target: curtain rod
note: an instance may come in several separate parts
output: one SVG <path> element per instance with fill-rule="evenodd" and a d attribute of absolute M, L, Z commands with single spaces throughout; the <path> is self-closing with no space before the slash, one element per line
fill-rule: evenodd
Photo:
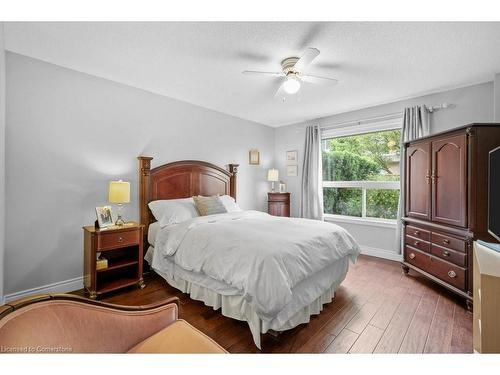
<path fill-rule="evenodd" d="M 356 124 L 360 124 L 364 122 L 369 122 L 377 120 L 390 119 L 401 117 L 403 116 L 403 111 L 399 111 L 399 112 L 390 113 L 390 114 L 383 115 L 367 118 L 365 118 L 343 122 L 330 124 L 326 124 L 322 126 L 319 127 L 324 130 L 332 128 L 340 128 L 349 125 Z"/>
<path fill-rule="evenodd" d="M 391 119 L 401 117 L 403 117 L 404 111 L 405 110 L 401 110 L 401 111 L 369 118 L 366 118 L 337 123 L 323 125 L 319 127 L 324 130 L 335 128 L 341 128 L 348 125 L 359 124 L 363 122 L 369 122 L 378 120 Z M 441 109 L 446 109 L 453 108 L 454 105 L 446 102 L 444 102 L 437 106 L 431 106 L 423 105 L 426 111 L 432 114 L 432 113 Z"/>

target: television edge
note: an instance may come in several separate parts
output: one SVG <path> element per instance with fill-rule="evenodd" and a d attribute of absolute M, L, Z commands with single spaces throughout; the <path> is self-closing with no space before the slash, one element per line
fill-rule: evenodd
<path fill-rule="evenodd" d="M 494 149 L 489 151 L 488 164 L 488 233 L 500 242 L 500 146 Z M 495 223 L 492 223 L 493 215 L 495 215 Z M 492 190 L 495 190 L 496 195 L 492 196 Z M 494 171 L 492 168 L 492 163 L 494 168 Z M 496 228 L 492 228 L 494 224 Z"/>

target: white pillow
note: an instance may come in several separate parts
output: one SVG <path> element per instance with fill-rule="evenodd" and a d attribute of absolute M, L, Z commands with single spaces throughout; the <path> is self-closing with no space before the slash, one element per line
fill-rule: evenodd
<path fill-rule="evenodd" d="M 235 201 L 236 200 L 232 197 L 228 195 L 222 195 L 224 196 L 220 196 L 219 198 L 224 206 L 226 208 L 227 212 L 235 212 L 242 211 L 242 210 Z"/>
<path fill-rule="evenodd" d="M 152 212 L 154 217 L 159 223 L 162 228 L 169 225 L 177 224 L 195 217 L 199 217 L 196 207 L 192 198 L 183 198 L 185 199 L 163 200 L 151 201 L 148 205 Z"/>

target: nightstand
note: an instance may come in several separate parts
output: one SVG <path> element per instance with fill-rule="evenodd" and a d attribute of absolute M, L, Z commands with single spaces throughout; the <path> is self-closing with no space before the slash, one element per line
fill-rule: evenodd
<path fill-rule="evenodd" d="M 290 193 L 286 193 L 268 192 L 268 212 L 270 215 L 279 216 L 290 217 Z"/>
<path fill-rule="evenodd" d="M 117 290 L 132 285 L 137 284 L 141 289 L 145 287 L 143 279 L 143 242 L 142 244 L 144 225 L 132 222 L 121 226 L 115 226 L 108 228 L 99 229 L 92 226 L 87 226 L 83 227 L 84 233 L 84 287 L 90 298 L 95 299 L 102 294 Z M 107 259 L 107 267 L 102 269 L 97 270 L 97 252 L 102 257 Z"/>

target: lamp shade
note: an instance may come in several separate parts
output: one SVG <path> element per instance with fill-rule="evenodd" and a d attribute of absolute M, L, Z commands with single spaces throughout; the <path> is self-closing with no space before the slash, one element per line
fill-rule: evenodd
<path fill-rule="evenodd" d="M 109 188 L 108 199 L 110 203 L 116 203 L 120 204 L 125 203 L 130 203 L 130 183 L 119 180 L 120 181 L 111 181 L 109 184 Z"/>
<path fill-rule="evenodd" d="M 274 182 L 275 181 L 279 181 L 279 171 L 276 169 L 269 169 L 268 171 L 267 180 L 270 181 Z"/>

